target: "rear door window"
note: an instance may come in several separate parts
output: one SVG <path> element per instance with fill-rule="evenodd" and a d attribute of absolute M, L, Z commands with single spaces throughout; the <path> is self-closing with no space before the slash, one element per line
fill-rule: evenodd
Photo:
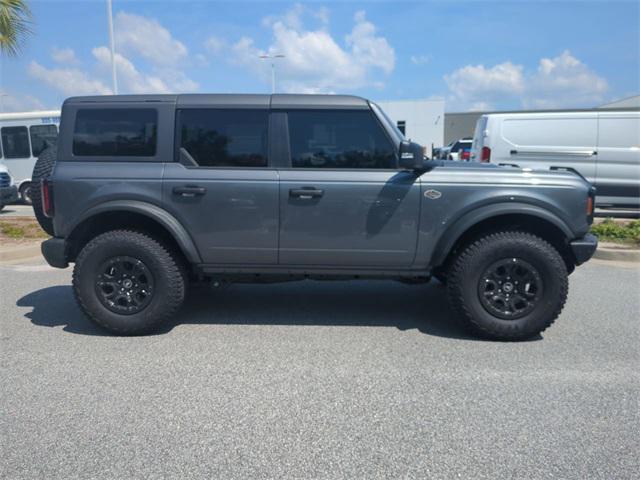
<path fill-rule="evenodd" d="M 292 111 L 288 113 L 291 159 L 293 168 L 364 169 L 396 169 L 396 156 L 394 147 L 378 122 L 369 110 L 355 111 Z"/>
<path fill-rule="evenodd" d="M 205 167 L 267 167 L 268 118 L 268 110 L 240 109 L 235 110 L 227 109 L 185 109 L 178 112 L 179 144 L 181 150 L 185 151 L 198 166 Z"/>
<path fill-rule="evenodd" d="M 30 154 L 29 137 L 27 127 L 23 126 L 19 126 L 15 127 L 2 127 L 0 131 L 3 149 L 5 158 L 9 159 L 14 158 L 30 158 Z"/>
<path fill-rule="evenodd" d="M 55 146 L 57 143 L 57 127 L 54 125 L 48 124 L 50 125 L 34 125 L 29 128 L 31 143 L 32 153 L 34 157 L 39 156 L 42 151 L 49 146 Z"/>
<path fill-rule="evenodd" d="M 142 108 L 138 109 L 82 109 L 77 111 L 73 139 L 73 154 L 77 156 L 124 156 L 133 157 L 154 156 L 156 151 L 157 131 L 157 113 L 155 109 Z"/>

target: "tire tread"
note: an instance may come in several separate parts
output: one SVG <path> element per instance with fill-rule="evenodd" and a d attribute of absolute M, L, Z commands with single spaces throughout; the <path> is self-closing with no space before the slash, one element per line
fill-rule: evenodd
<path fill-rule="evenodd" d="M 447 277 L 447 294 L 450 305 L 464 321 L 467 326 L 475 333 L 483 337 L 500 340 L 513 341 L 522 340 L 530 337 L 535 333 L 541 333 L 553 324 L 562 311 L 566 302 L 568 291 L 568 276 L 565 263 L 555 248 L 545 240 L 531 233 L 519 231 L 503 231 L 485 235 L 468 244 L 451 264 Z M 517 241 L 527 243 L 529 247 L 544 250 L 551 253 L 553 269 L 560 277 L 559 301 L 550 315 L 549 314 L 543 324 L 538 326 L 535 332 L 529 333 L 512 327 L 490 328 L 474 316 L 463 298 L 461 278 L 471 273 L 467 271 L 471 259 L 480 254 L 488 244 L 505 241 Z"/>
<path fill-rule="evenodd" d="M 134 230 L 123 229 L 110 231 L 97 236 L 82 249 L 76 260 L 76 265 L 73 271 L 72 280 L 74 295 L 81 309 L 91 321 L 103 328 L 119 335 L 136 335 L 148 333 L 167 321 L 178 311 L 184 300 L 186 293 L 185 268 L 177 257 L 164 245 L 145 233 Z M 123 241 L 134 242 L 144 249 L 152 252 L 162 266 L 168 277 L 169 284 L 173 287 L 166 292 L 156 292 L 163 295 L 166 305 L 162 310 L 160 314 L 152 317 L 147 315 L 143 323 L 137 323 L 128 328 L 121 328 L 110 324 L 91 312 L 79 292 L 79 284 L 83 281 L 78 272 L 82 269 L 82 265 L 95 249 L 112 242 L 120 242 Z"/>

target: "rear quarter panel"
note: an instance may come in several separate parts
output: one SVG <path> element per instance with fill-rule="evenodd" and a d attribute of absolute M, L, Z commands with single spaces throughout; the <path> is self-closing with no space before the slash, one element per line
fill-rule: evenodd
<path fill-rule="evenodd" d="M 114 200 L 136 200 L 160 206 L 162 201 L 162 177 L 164 164 L 153 162 L 57 162 L 53 177 L 55 210 L 54 229 L 57 237 L 66 237 L 83 216 L 84 212 L 100 204 Z"/>
<path fill-rule="evenodd" d="M 548 216 L 558 222 L 568 237 L 578 238 L 589 230 L 586 213 L 586 202 L 589 185 L 574 174 L 554 173 L 538 174 L 508 167 L 492 169 L 438 167 L 422 175 L 421 216 L 415 264 L 416 268 L 427 268 L 438 257 L 443 239 L 455 229 L 457 222 L 473 220 L 481 221 L 488 215 L 493 216 L 504 214 L 520 213 Z"/>

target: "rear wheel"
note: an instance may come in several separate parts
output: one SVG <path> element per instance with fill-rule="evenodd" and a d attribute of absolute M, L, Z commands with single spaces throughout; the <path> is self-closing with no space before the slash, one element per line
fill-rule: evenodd
<path fill-rule="evenodd" d="M 181 306 L 185 297 L 186 285 L 185 270 L 181 264 L 179 258 L 157 241 L 143 233 L 124 230 L 118 230 L 101 234 L 89 242 L 78 255 L 73 275 L 73 284 L 75 296 L 82 310 L 95 323 L 113 333 L 121 335 L 133 335 L 147 333 L 157 328 L 171 318 Z"/>
<path fill-rule="evenodd" d="M 565 263 L 555 248 L 539 237 L 523 232 L 502 232 L 484 236 L 465 247 L 450 268 L 448 276 L 448 295 L 451 305 L 458 313 L 466 325 L 474 332 L 488 338 L 500 340 L 524 340 L 542 332 L 555 321 L 564 306 L 568 290 L 568 275 Z"/>
<path fill-rule="evenodd" d="M 28 205 L 32 205 L 32 188 L 33 184 L 31 182 L 27 182 L 22 185 L 21 186 L 19 192 L 20 198 L 24 204 Z"/>
<path fill-rule="evenodd" d="M 43 211 L 40 187 L 40 181 L 45 178 L 49 177 L 53 170 L 57 156 L 57 147 L 48 147 L 40 154 L 36 162 L 32 175 L 32 187 L 30 192 L 30 196 L 35 216 L 42 229 L 47 233 L 52 236 L 54 235 L 53 223 L 52 219 L 45 216 Z"/>

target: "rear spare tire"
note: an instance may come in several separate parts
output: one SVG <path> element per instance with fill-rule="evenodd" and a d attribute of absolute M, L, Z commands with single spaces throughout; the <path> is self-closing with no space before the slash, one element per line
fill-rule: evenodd
<path fill-rule="evenodd" d="M 41 180 L 49 177 L 53 170 L 57 156 L 57 147 L 51 146 L 42 151 L 36 162 L 32 175 L 32 181 L 30 190 L 32 205 L 36 219 L 43 230 L 50 235 L 54 236 L 53 222 L 51 218 L 46 217 L 43 211 L 40 184 Z"/>
<path fill-rule="evenodd" d="M 465 247 L 453 262 L 449 271 L 447 287 L 450 304 L 466 325 L 475 333 L 488 338 L 499 340 L 524 340 L 539 334 L 552 324 L 562 311 L 568 293 L 568 275 L 566 265 L 557 250 L 545 240 L 526 232 L 509 231 L 484 235 Z"/>

